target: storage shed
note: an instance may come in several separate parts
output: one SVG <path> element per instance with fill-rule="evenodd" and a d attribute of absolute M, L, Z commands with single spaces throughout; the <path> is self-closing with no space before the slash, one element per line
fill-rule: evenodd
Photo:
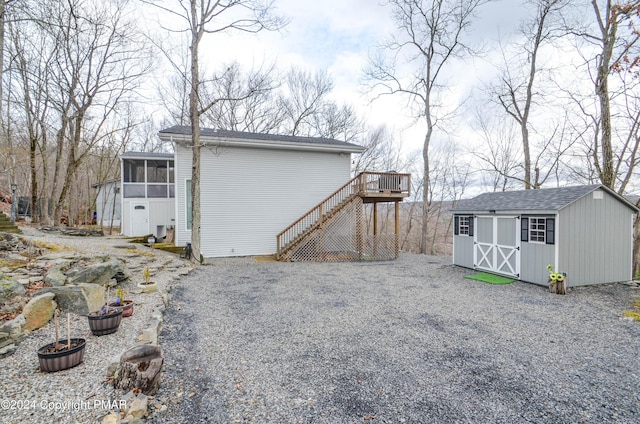
<path fill-rule="evenodd" d="M 568 287 L 627 281 L 632 280 L 633 225 L 637 207 L 607 187 L 600 185 L 588 185 L 571 187 L 486 193 L 462 202 L 452 210 L 454 216 L 453 263 L 460 266 L 513 277 L 521 281 L 547 286 L 548 273 L 547 265 L 554 265 L 555 271 L 566 273 Z"/>

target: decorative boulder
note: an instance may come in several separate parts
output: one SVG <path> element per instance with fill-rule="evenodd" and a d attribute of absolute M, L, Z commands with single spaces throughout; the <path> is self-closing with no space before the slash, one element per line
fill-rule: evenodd
<path fill-rule="evenodd" d="M 14 297 L 19 296 L 25 296 L 25 290 L 23 286 L 19 283 L 11 279 L 2 279 L 0 282 L 0 302 L 8 301 Z"/>
<path fill-rule="evenodd" d="M 48 270 L 45 278 L 45 282 L 50 286 L 55 287 L 64 286 L 67 280 L 67 276 L 63 272 L 69 268 L 70 263 L 68 260 L 66 263 L 60 264 L 53 267 Z"/>
<path fill-rule="evenodd" d="M 80 315 L 87 315 L 92 312 L 100 310 L 104 304 L 105 290 L 103 286 L 96 284 L 79 284 L 75 286 L 68 285 L 61 287 L 52 287 L 41 290 L 41 292 L 50 292 L 55 294 L 55 298 L 59 306 L 62 310 Z"/>
<path fill-rule="evenodd" d="M 0 333 L 4 333 L 12 336 L 16 336 L 20 334 L 22 326 L 26 325 L 26 320 L 22 314 L 12 320 L 5 323 L 0 327 Z"/>
<path fill-rule="evenodd" d="M 6 279 L 0 279 L 0 314 L 10 314 L 19 312 L 23 308 L 27 301 L 25 289 L 23 285 L 18 281 L 4 278 Z"/>
<path fill-rule="evenodd" d="M 53 293 L 44 293 L 31 299 L 24 308 L 23 312 L 26 322 L 22 329 L 24 331 L 26 330 L 31 331 L 43 327 L 50 321 L 54 314 L 55 309 L 57 305 L 54 300 L 55 294 Z"/>
<path fill-rule="evenodd" d="M 66 273 L 68 284 L 77 284 L 82 283 L 97 284 L 105 286 L 109 284 L 112 278 L 115 278 L 119 282 L 123 281 L 129 277 L 126 267 L 123 261 L 117 258 L 109 258 L 108 260 L 94 264 L 88 265 L 83 267 L 73 268 Z"/>

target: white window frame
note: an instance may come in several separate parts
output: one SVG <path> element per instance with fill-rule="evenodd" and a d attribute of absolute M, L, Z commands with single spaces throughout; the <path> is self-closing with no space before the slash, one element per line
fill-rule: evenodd
<path fill-rule="evenodd" d="M 473 219 L 469 216 L 462 216 L 462 215 L 458 217 L 458 235 L 465 236 L 469 236 L 470 224 L 470 219 Z"/>
<path fill-rule="evenodd" d="M 535 243 L 546 244 L 546 217 L 529 217 L 529 238 L 528 242 Z"/>

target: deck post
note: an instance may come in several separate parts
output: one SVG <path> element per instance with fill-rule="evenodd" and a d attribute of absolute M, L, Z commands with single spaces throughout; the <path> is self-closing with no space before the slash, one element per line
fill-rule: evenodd
<path fill-rule="evenodd" d="M 396 260 L 399 256 L 399 235 L 400 231 L 399 212 L 399 201 L 396 201 L 395 204 L 395 254 Z"/>
<path fill-rule="evenodd" d="M 323 213 L 322 202 L 319 206 L 319 218 L 318 216 L 319 224 L 318 228 L 319 232 L 318 238 L 319 240 L 317 247 L 316 254 L 318 255 L 318 259 L 322 257 L 323 235 L 323 224 L 324 220 L 323 217 Z"/>
<path fill-rule="evenodd" d="M 358 259 L 362 261 L 363 255 L 363 216 L 364 204 L 361 204 L 361 207 L 357 208 L 356 217 L 356 233 L 358 253 Z"/>
<path fill-rule="evenodd" d="M 377 242 L 378 238 L 377 223 L 377 202 L 374 202 L 373 205 L 373 254 L 374 258 L 377 258 Z"/>

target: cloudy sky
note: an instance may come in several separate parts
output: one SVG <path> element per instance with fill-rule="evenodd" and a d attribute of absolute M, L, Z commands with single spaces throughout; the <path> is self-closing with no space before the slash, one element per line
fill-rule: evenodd
<path fill-rule="evenodd" d="M 420 148 L 424 132 L 418 127 L 409 128 L 410 120 L 404 115 L 402 99 L 385 97 L 372 103 L 362 84 L 363 70 L 367 63 L 369 55 L 384 38 L 395 29 L 388 7 L 381 5 L 381 0 L 276 0 L 277 12 L 289 18 L 290 24 L 280 32 L 273 33 L 216 35 L 215 39 L 204 40 L 212 46 L 201 50 L 204 61 L 211 63 L 235 60 L 248 66 L 276 61 L 282 69 L 294 65 L 310 70 L 326 70 L 333 77 L 335 84 L 333 99 L 339 103 L 343 102 L 353 104 L 372 126 L 387 122 L 408 150 Z M 500 38 L 507 39 L 523 14 L 520 0 L 497 0 L 483 7 L 473 29 L 475 38 L 490 49 Z M 490 55 L 487 59 L 459 65 L 449 71 L 464 92 L 477 84 L 478 79 L 490 68 Z"/>

